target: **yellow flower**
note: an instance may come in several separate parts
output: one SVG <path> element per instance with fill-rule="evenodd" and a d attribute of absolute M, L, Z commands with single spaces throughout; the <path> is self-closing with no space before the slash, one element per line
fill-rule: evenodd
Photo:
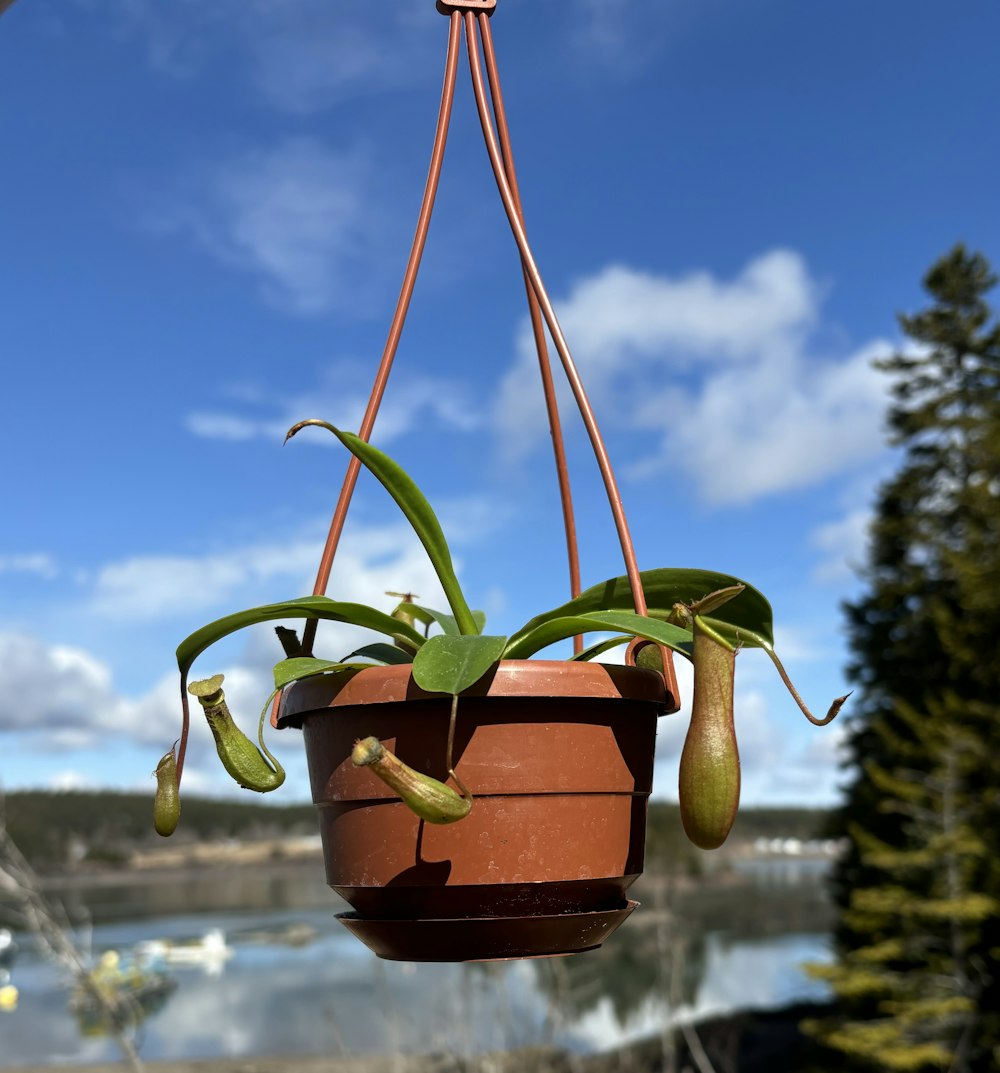
<path fill-rule="evenodd" d="M 15 1010 L 17 1006 L 19 995 L 18 989 L 12 985 L 6 985 L 0 988 L 0 1011 L 9 1012 Z"/>

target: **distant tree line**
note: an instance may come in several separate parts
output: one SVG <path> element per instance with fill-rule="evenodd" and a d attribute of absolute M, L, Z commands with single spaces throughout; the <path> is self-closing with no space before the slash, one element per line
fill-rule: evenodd
<path fill-rule="evenodd" d="M 125 863 L 133 849 L 163 844 L 152 828 L 150 795 L 75 791 L 64 792 L 18 791 L 6 795 L 6 821 L 10 835 L 37 869 L 64 867 L 72 858 L 97 864 Z M 191 796 L 184 799 L 182 824 L 170 842 L 228 839 L 249 840 L 314 834 L 318 831 L 315 807 L 309 804 L 274 806 L 253 800 L 206 799 Z M 647 830 L 647 868 L 695 873 L 699 870 L 699 855 L 683 835 L 678 805 L 654 800 L 650 805 Z M 824 810 L 789 808 L 750 808 L 742 811 L 732 838 L 734 842 L 764 838 L 795 838 L 806 840 L 821 837 L 830 815 Z"/>
<path fill-rule="evenodd" d="M 98 863 L 124 863 L 132 849 L 163 843 L 152 828 L 152 798 L 147 794 L 72 791 L 64 792 L 26 791 L 7 793 L 5 800 L 6 826 L 11 837 L 36 869 L 63 867 L 73 859 Z M 317 833 L 317 820 L 313 805 L 272 806 L 250 801 L 188 797 L 184 798 L 182 824 L 173 838 L 179 842 L 224 839 L 250 839 Z"/>

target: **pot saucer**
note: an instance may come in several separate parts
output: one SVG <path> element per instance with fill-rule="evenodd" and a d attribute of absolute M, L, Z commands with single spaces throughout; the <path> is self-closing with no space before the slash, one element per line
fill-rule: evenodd
<path fill-rule="evenodd" d="M 392 919 L 366 919 L 353 912 L 339 914 L 337 919 L 376 954 L 383 959 L 418 962 L 452 962 L 498 960 L 557 956 L 596 949 L 621 925 L 639 903 L 631 900 L 612 910 L 519 917 Z"/>

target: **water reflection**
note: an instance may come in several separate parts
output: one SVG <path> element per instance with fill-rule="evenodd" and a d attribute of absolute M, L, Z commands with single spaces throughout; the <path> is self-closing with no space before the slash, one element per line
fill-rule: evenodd
<path fill-rule="evenodd" d="M 651 907 L 635 920 L 635 926 L 623 928 L 599 951 L 592 956 L 553 960 L 538 965 L 538 986 L 569 1023 L 577 1022 L 601 1004 L 608 1005 L 618 1028 L 625 1027 L 651 994 L 662 995 L 671 1006 L 687 1005 L 694 1001 L 703 978 L 706 934 L 689 930 L 666 909 Z"/>
<path fill-rule="evenodd" d="M 175 987 L 144 1021 L 138 1039 L 144 1059 L 310 1053 L 340 1055 L 391 1051 L 469 1053 L 547 1043 L 580 1052 L 610 1048 L 693 1016 L 752 1006 L 771 1006 L 823 994 L 797 970 L 799 962 L 824 957 L 826 910 L 819 876 L 777 877 L 766 870 L 714 878 L 701 886 L 644 878 L 637 894 L 644 905 L 602 950 L 576 957 L 479 965 L 381 963 L 335 922 L 336 900 L 313 873 L 256 878 L 239 892 L 263 908 L 237 909 L 232 884 L 200 878 L 206 902 L 195 913 L 190 884 L 76 890 L 96 918 L 91 941 L 95 957 L 112 950 L 124 953 L 155 937 L 169 947 L 185 946 L 218 928 L 232 954 L 213 978 L 195 960 L 163 966 Z M 118 1057 L 113 1041 L 81 1035 L 69 1008 L 69 987 L 25 940 L 16 969 L 21 1007 L 0 1022 L 0 1064 L 99 1062 Z"/>

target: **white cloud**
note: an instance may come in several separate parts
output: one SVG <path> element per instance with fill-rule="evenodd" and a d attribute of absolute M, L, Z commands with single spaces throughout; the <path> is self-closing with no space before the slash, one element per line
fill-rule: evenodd
<path fill-rule="evenodd" d="M 63 749 L 95 747 L 105 731 L 126 736 L 137 742 L 162 742 L 178 721 L 177 676 L 168 673 L 140 697 L 126 697 L 116 689 L 110 666 L 83 648 L 52 644 L 18 633 L 2 633 L 0 643 L 0 730 L 43 735 L 46 747 Z M 235 551 L 231 557 L 209 556 L 199 559 L 135 559 L 107 567 L 98 578 L 98 606 L 106 614 L 123 619 L 140 618 L 222 601 L 239 585 L 250 583 L 255 587 L 278 575 L 313 572 L 319 553 L 319 545 L 259 546 Z M 424 551 L 401 527 L 363 530 L 345 539 L 336 561 L 331 589 L 338 599 L 388 607 L 393 603 L 384 591 L 411 589 L 432 606 L 443 606 L 443 594 Z M 251 641 L 240 662 L 226 661 L 227 693 L 236 709 L 257 714 L 269 688 L 269 666 L 276 659 L 273 639 L 264 633 L 259 642 Z M 363 639 L 354 627 L 323 623 L 323 651 L 337 658 Z"/>
<path fill-rule="evenodd" d="M 212 64 L 236 58 L 263 102 L 280 111 L 303 114 L 341 106 L 356 98 L 437 82 L 447 33 L 445 21 L 434 13 L 432 5 L 393 4 L 386 7 L 333 5 L 323 0 L 215 0 L 210 4 L 179 1 L 166 6 L 154 0 L 117 0 L 101 5 L 89 0 L 75 0 L 91 17 L 109 17 L 120 40 L 139 43 L 151 68 L 169 77 L 191 80 L 211 70 Z M 675 35 L 705 7 L 675 0 L 645 7 L 642 19 L 635 19 L 629 0 L 571 0 L 572 12 L 553 23 L 560 48 L 568 42 L 585 61 L 591 78 L 596 64 L 608 77 L 628 78 L 653 59 L 671 34 Z M 517 3 L 530 17 L 531 0 Z"/>
<path fill-rule="evenodd" d="M 303 541 L 295 543 L 263 543 L 202 556 L 137 556 L 104 566 L 95 576 L 92 611 L 116 620 L 146 620 L 213 609 L 236 602 L 238 595 L 252 604 L 310 593 L 322 549 L 322 541 Z M 349 526 L 340 543 L 328 592 L 334 599 L 380 605 L 387 603 L 385 590 L 418 592 L 423 600 L 442 607 L 444 597 L 428 557 L 412 531 L 403 523 L 383 526 Z M 473 502 L 469 508 L 473 532 L 481 520 Z M 270 597 L 260 594 L 274 591 L 280 581 L 280 593 Z"/>
<path fill-rule="evenodd" d="M 257 3 L 258 20 L 245 24 L 244 45 L 249 56 L 255 85 L 271 105 L 288 111 L 303 113 L 336 106 L 353 98 L 435 81 L 439 76 L 437 55 L 443 48 L 442 27 L 432 19 L 423 19 L 406 4 L 374 11 L 359 5 L 349 11 L 321 0 L 298 0 L 298 4 Z"/>
<path fill-rule="evenodd" d="M 49 646 L 38 640 L 16 633 L 0 633 L 0 666 L 3 676 L 3 687 L 0 691 L 0 720 L 5 729 L 22 730 L 70 725 L 100 708 L 110 695 L 110 676 L 108 670 L 81 650 L 63 646 Z"/>
<path fill-rule="evenodd" d="M 778 249 L 753 260 L 733 281 L 722 281 L 702 271 L 674 279 L 616 266 L 577 283 L 557 313 L 602 422 L 617 429 L 642 432 L 659 440 L 657 448 L 632 461 L 626 472 L 635 478 L 668 469 L 681 470 L 693 481 L 702 500 L 715 504 L 746 503 L 772 493 L 808 486 L 867 462 L 882 450 L 881 424 L 886 400 L 885 379 L 870 367 L 873 358 L 888 351 L 889 344 L 876 340 L 841 358 L 811 355 L 807 344 L 819 318 L 820 290 L 797 253 Z M 517 361 L 502 381 L 495 415 L 497 430 L 510 457 L 526 453 L 544 439 L 545 425 L 541 403 L 526 402 L 523 384 L 536 374 L 528 329 L 521 327 Z"/>
<path fill-rule="evenodd" d="M 36 637 L 5 633 L 0 635 L 0 722 L 0 732 L 15 735 L 25 753 L 64 754 L 93 751 L 109 755 L 129 744 L 159 756 L 180 732 L 181 712 L 176 672 L 167 674 L 140 697 L 125 696 L 116 689 L 110 667 L 85 649 L 49 644 Z M 235 665 L 225 669 L 227 698 L 248 733 L 271 686 L 267 671 Z M 191 768 L 214 773 L 217 766 L 208 730 L 195 719 L 189 753 Z M 74 768 L 50 775 L 47 781 L 54 789 L 73 789 L 94 786 L 99 780 Z M 147 785 L 147 769 L 124 781 L 131 785 Z M 8 743 L 3 757 L 7 762 L 15 755 Z M 208 776 L 201 779 L 202 788 L 209 788 Z M 194 782 L 187 780 L 189 790 L 199 788 Z M 218 786 L 225 785 L 224 776 L 215 780 Z"/>
<path fill-rule="evenodd" d="M 277 399 L 271 397 L 272 411 L 268 416 L 257 417 L 223 410 L 194 412 L 186 420 L 187 428 L 197 436 L 232 441 L 244 441 L 260 437 L 280 443 L 291 426 L 301 419 L 319 416 L 340 428 L 355 429 L 360 427 L 368 400 L 370 381 L 361 384 L 357 368 L 341 363 L 331 370 L 316 389 Z M 445 379 L 403 373 L 390 387 L 380 407 L 375 427 L 378 443 L 384 444 L 418 427 L 425 427 L 430 417 L 444 427 L 470 431 L 482 424 L 481 413 L 464 386 Z M 327 432 L 315 430 L 299 435 L 301 441 L 330 447 L 339 446 L 338 441 Z M 246 402 L 260 409 L 260 404 L 244 384 L 239 393 Z"/>
<path fill-rule="evenodd" d="M 367 156 L 359 151 L 333 151 L 314 138 L 299 137 L 287 139 L 270 148 L 250 150 L 185 178 L 157 212 L 148 214 L 148 225 L 157 230 L 189 233 L 211 256 L 258 279 L 264 299 L 296 314 L 315 315 L 336 307 L 356 309 L 369 301 L 367 287 L 376 287 L 386 215 L 367 210 L 379 197 L 379 181 Z"/>
<path fill-rule="evenodd" d="M 219 411 L 198 411 L 189 415 L 185 421 L 188 430 L 196 436 L 233 442 L 241 442 L 262 436 L 273 440 L 283 437 L 289 426 L 279 430 L 280 422 L 257 420 Z"/>
<path fill-rule="evenodd" d="M 841 361 L 812 360 L 803 353 L 763 353 L 755 363 L 708 374 L 697 390 L 664 392 L 658 402 L 648 398 L 635 417 L 639 425 L 662 433 L 661 452 L 632 467 L 635 475 L 665 470 L 679 463 L 696 485 L 701 498 L 712 504 L 746 503 L 777 492 L 808 487 L 868 462 L 883 450 L 882 422 L 886 400 L 886 384 L 870 362 L 889 351 L 889 344 L 876 341 Z"/>
<path fill-rule="evenodd" d="M 609 75 L 621 78 L 632 76 L 655 57 L 671 34 L 676 34 L 694 13 L 705 6 L 682 3 L 678 0 L 664 0 L 642 7 L 642 18 L 635 18 L 635 7 L 627 0 L 575 0 L 570 6 L 576 8 L 572 16 L 566 19 L 571 41 L 585 55 L 591 64 L 597 64 L 606 69 Z"/>
<path fill-rule="evenodd" d="M 786 664 L 825 661 L 828 655 L 821 645 L 817 645 L 812 627 L 801 628 L 783 624 L 774 626 L 774 644 L 775 650 Z M 756 661 L 760 671 L 771 676 L 775 671 L 769 659 L 761 659 Z"/>
<path fill-rule="evenodd" d="M 818 581 L 826 583 L 838 583 L 855 576 L 857 569 L 866 561 L 872 516 L 870 508 L 854 509 L 838 520 L 819 526 L 812 534 L 812 544 L 821 551 L 824 557 L 814 571 L 814 576 Z"/>
<path fill-rule="evenodd" d="M 434 45 L 441 49 L 441 20 L 417 17 L 408 4 L 376 9 L 364 4 L 347 7 L 318 0 L 214 0 L 211 4 L 187 2 L 164 5 L 152 0 L 118 0 L 99 11 L 87 11 L 91 18 L 107 13 L 122 40 L 141 42 L 150 66 L 169 77 L 191 79 L 211 69 L 211 65 L 235 57 L 243 64 L 251 83 L 266 103 L 280 110 L 301 113 L 337 106 L 355 97 L 402 88 L 437 77 Z M 79 5 L 92 9 L 92 0 L 76 0 Z"/>
<path fill-rule="evenodd" d="M 103 10 L 112 19 L 116 34 L 122 40 L 138 39 L 145 47 L 147 61 L 154 69 L 178 78 L 191 76 L 200 66 L 204 56 L 206 43 L 205 32 L 211 20 L 206 6 L 188 3 L 176 5 L 167 13 L 152 0 L 118 0 Z M 93 0 L 76 0 L 77 7 L 85 9 L 88 17 L 93 18 L 101 12 Z"/>
<path fill-rule="evenodd" d="M 652 359 L 665 367 L 688 368 L 705 359 L 755 360 L 763 350 L 776 344 L 786 349 L 809 329 L 817 313 L 818 289 L 799 254 L 779 248 L 754 259 L 733 281 L 720 281 L 707 271 L 693 271 L 674 279 L 615 264 L 575 283 L 568 300 L 558 306 L 561 325 L 574 343 L 576 359 L 590 371 L 617 376 L 624 361 L 636 358 Z M 522 343 L 530 342 L 526 331 Z"/>
<path fill-rule="evenodd" d="M 73 769 L 68 769 L 55 773 L 49 780 L 49 789 L 57 792 L 92 789 L 96 785 L 92 779 L 84 773 Z"/>
<path fill-rule="evenodd" d="M 25 553 L 23 554 L 0 554 L 0 574 L 7 573 L 24 573 L 36 575 L 47 580 L 57 576 L 58 570 L 55 560 L 48 553 Z"/>
<path fill-rule="evenodd" d="M 805 739 L 796 737 L 786 743 L 778 742 L 770 766 L 756 768 L 746 776 L 747 799 L 779 804 L 796 804 L 818 807 L 827 807 L 841 800 L 840 785 L 843 779 L 841 766 L 847 733 L 845 722 L 837 721 L 825 727 L 808 727 Z M 786 718 L 793 718 L 798 714 L 793 711 Z"/>
<path fill-rule="evenodd" d="M 110 668 L 83 649 L 61 645 L 50 645 L 39 639 L 18 633 L 1 633 L 0 639 L 0 730 L 44 735 L 46 747 L 54 749 L 79 748 L 95 742 L 103 729 L 115 726 L 122 702 L 113 689 Z"/>
<path fill-rule="evenodd" d="M 341 106 L 359 98 L 438 81 L 447 32 L 445 20 L 434 13 L 433 4 L 396 3 L 382 7 L 367 4 L 335 5 L 323 0 L 214 0 L 210 4 L 181 0 L 168 5 L 152 0 L 75 0 L 91 19 L 108 18 L 117 37 L 130 46 L 136 43 L 152 69 L 168 77 L 190 80 L 211 72 L 214 64 L 235 61 L 263 102 L 274 109 L 300 115 Z M 639 20 L 628 0 L 570 0 L 563 15 L 550 24 L 557 38 L 549 43 L 564 50 L 567 44 L 585 61 L 590 78 L 598 67 L 608 78 L 630 78 L 655 58 L 669 38 L 682 34 L 691 20 L 703 14 L 706 5 L 667 0 L 645 7 Z M 504 0 L 505 5 L 525 12 L 506 25 L 521 33 L 537 0 Z"/>
<path fill-rule="evenodd" d="M 764 352 L 778 346 L 784 354 L 796 347 L 815 317 L 816 291 L 798 255 L 777 249 L 755 260 L 732 282 L 721 281 L 701 270 L 674 279 L 615 264 L 575 283 L 567 300 L 556 303 L 559 321 L 592 399 L 618 419 L 629 417 L 638 400 L 648 392 L 651 374 L 663 374 L 696 371 L 705 364 L 752 363 Z M 522 451 L 545 438 L 543 402 L 525 396 L 524 385 L 537 379 L 537 364 L 530 327 L 525 319 L 518 330 L 518 360 L 502 381 L 497 411 L 499 425 L 512 449 Z M 658 399 L 664 393 L 654 380 Z"/>
<path fill-rule="evenodd" d="M 322 546 L 320 542 L 263 544 L 205 556 L 138 556 L 106 565 L 99 570 L 94 580 L 93 611 L 110 618 L 126 620 L 152 619 L 215 607 L 243 587 L 282 577 L 288 578 L 289 596 L 301 595 L 312 586 L 306 579 L 318 562 Z"/>

